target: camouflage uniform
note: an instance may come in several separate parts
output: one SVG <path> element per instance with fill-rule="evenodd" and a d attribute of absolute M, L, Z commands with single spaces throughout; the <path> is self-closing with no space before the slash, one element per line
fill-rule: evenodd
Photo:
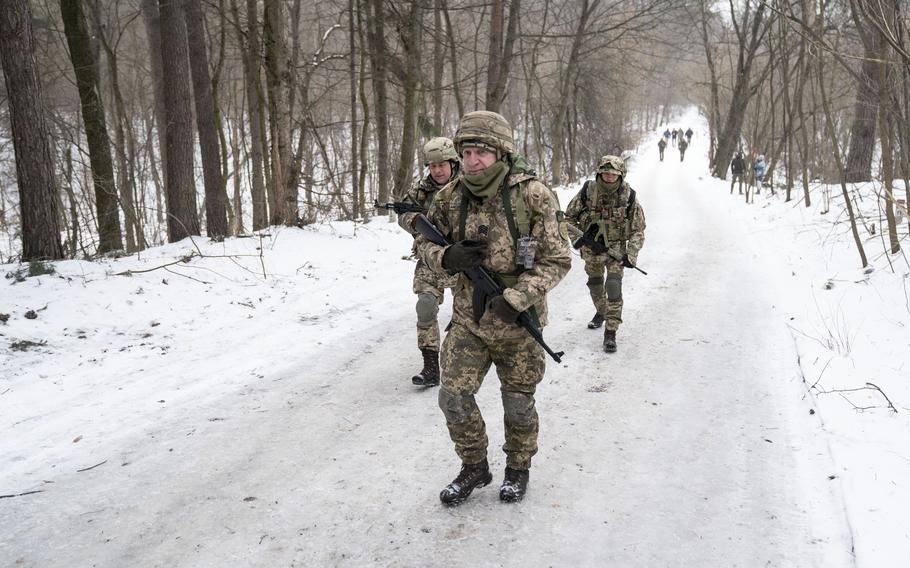
<path fill-rule="evenodd" d="M 589 246 L 583 246 L 580 251 L 588 278 L 587 285 L 596 310 L 604 318 L 607 330 L 616 332 L 622 321 L 622 281 L 624 269 L 622 258 L 626 254 L 632 265 L 636 264 L 638 255 L 644 243 L 645 217 L 637 195 L 630 211 L 628 205 L 631 188 L 621 177 L 619 191 L 607 192 L 599 172 L 597 178 L 585 183 L 584 187 L 571 201 L 566 210 L 566 220 L 583 232 L 593 224 L 598 224 L 598 237 L 607 247 L 607 253 L 597 254 Z M 622 171 L 623 178 L 625 173 L 623 164 Z M 603 277 L 606 270 L 606 283 Z"/>
<path fill-rule="evenodd" d="M 571 259 L 566 240 L 560 235 L 562 219 L 556 195 L 536 179 L 536 174 L 514 153 L 509 126 L 508 141 L 497 148 L 497 155 L 511 167 L 505 181 L 493 195 L 482 200 L 469 193 L 461 175 L 439 192 L 428 213 L 429 219 L 450 241 L 483 240 L 488 243 L 488 253 L 482 263 L 506 288 L 503 296 L 511 307 L 519 311 L 532 309 L 542 326 L 547 323 L 546 295 L 569 271 Z M 456 452 L 464 464 L 486 463 L 488 441 L 484 421 L 474 398 L 491 364 L 496 366 L 504 408 L 505 442 L 503 446 L 509 468 L 527 471 L 537 448 L 538 420 L 534 396 L 537 384 L 542 380 L 545 368 L 545 352 L 522 327 L 505 321 L 487 309 L 475 322 L 472 299 L 473 285 L 463 273 L 459 273 L 454 297 L 453 320 L 442 346 L 442 372 L 439 400 Z M 432 270 L 441 270 L 446 249 L 418 236 L 418 252 Z M 516 241 L 519 235 L 532 237 L 536 242 L 533 268 L 525 269 L 516 264 Z M 478 110 L 462 118 L 495 116 L 501 123 L 509 125 L 500 115 Z M 455 142 L 460 154 L 463 149 L 456 134 Z M 506 198 L 510 204 L 510 214 L 506 214 Z"/>
<path fill-rule="evenodd" d="M 458 277 L 448 275 L 445 271 L 432 271 L 419 256 L 414 273 L 412 290 L 418 296 L 417 307 L 417 345 L 420 350 L 428 349 L 438 352 L 440 347 L 440 334 L 437 316 L 439 307 L 443 302 L 445 289 L 454 287 Z M 404 200 L 429 209 L 440 187 L 429 174 L 410 191 Z M 413 228 L 413 222 L 418 213 L 402 213 L 398 220 L 399 225 L 416 237 L 417 233 Z M 416 254 L 416 241 L 412 250 Z M 458 173 L 453 167 L 453 175 Z"/>

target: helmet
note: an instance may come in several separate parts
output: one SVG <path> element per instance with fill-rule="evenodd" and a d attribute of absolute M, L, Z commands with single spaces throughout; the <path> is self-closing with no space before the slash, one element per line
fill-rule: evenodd
<path fill-rule="evenodd" d="M 765 156 L 762 154 L 757 157 L 757 161 L 765 161 Z"/>
<path fill-rule="evenodd" d="M 502 153 L 514 153 L 515 148 L 511 125 L 502 115 L 489 111 L 474 111 L 466 114 L 461 118 L 454 139 L 454 144 L 459 156 L 465 145 L 474 145 L 484 148 L 495 150 Z"/>
<path fill-rule="evenodd" d="M 423 147 L 424 159 L 424 165 L 447 161 L 457 161 L 458 157 L 451 139 L 444 137 L 435 137 L 428 141 Z"/>
<path fill-rule="evenodd" d="M 601 157 L 598 163 L 597 171 L 598 173 L 611 172 L 624 177 L 626 174 L 626 168 L 624 160 L 621 157 L 613 155 L 606 155 Z"/>

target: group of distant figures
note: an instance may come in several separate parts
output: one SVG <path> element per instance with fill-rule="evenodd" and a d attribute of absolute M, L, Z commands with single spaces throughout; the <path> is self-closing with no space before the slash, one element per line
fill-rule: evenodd
<path fill-rule="evenodd" d="M 745 195 L 746 203 L 751 202 L 755 194 L 759 194 L 764 182 L 764 178 L 766 171 L 766 164 L 764 154 L 758 154 L 753 163 L 751 169 L 752 175 L 744 190 L 744 182 L 747 169 L 745 160 L 742 151 L 738 151 L 731 162 L 731 177 L 730 194 L 738 182 L 739 195 Z M 775 193 L 773 185 L 769 185 L 770 192 L 773 196 Z"/>
<path fill-rule="evenodd" d="M 685 151 L 690 143 L 693 135 L 692 129 L 688 128 L 684 131 L 680 128 L 673 128 L 671 131 L 668 127 L 659 140 L 658 145 L 660 161 L 664 161 L 664 153 L 668 143 L 679 149 L 681 163 L 684 159 Z"/>

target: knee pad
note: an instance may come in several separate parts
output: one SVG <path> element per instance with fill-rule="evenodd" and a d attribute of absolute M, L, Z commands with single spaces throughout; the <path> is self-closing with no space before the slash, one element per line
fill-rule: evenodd
<path fill-rule="evenodd" d="M 502 393 L 505 421 L 514 424 L 526 424 L 530 422 L 535 410 L 535 403 L 533 395 L 525 393 L 507 391 Z"/>
<path fill-rule="evenodd" d="M 610 301 L 617 301 L 622 300 L 622 277 L 619 275 L 608 274 L 606 281 L 606 285 L 607 299 Z"/>
<path fill-rule="evenodd" d="M 473 395 L 460 395 L 452 392 L 444 387 L 440 387 L 438 397 L 438 402 L 439 406 L 449 423 L 457 424 L 466 422 L 476 404 Z"/>
<path fill-rule="evenodd" d="M 587 283 L 588 288 L 595 287 L 601 287 L 604 285 L 604 281 L 603 277 L 593 276 L 589 276 Z"/>
<path fill-rule="evenodd" d="M 420 293 L 416 304 L 417 320 L 418 327 L 430 327 L 436 320 L 439 309 L 439 303 L 437 299 L 434 295 L 427 293 Z"/>

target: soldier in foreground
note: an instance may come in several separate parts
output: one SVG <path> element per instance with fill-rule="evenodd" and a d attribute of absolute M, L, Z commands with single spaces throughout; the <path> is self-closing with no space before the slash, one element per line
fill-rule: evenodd
<path fill-rule="evenodd" d="M 418 253 L 431 269 L 458 274 L 452 323 L 442 346 L 442 375 L 438 401 L 462 465 L 459 475 L 440 492 L 440 500 L 447 505 L 460 504 L 476 489 L 493 481 L 487 458 L 488 441 L 484 420 L 474 398 L 491 364 L 497 369 L 504 410 L 506 469 L 499 496 L 503 502 L 520 501 L 526 493 L 532 456 L 536 455 L 539 424 L 534 397 L 537 384 L 544 378 L 545 350 L 515 321 L 525 309 L 543 326 L 547 323 L 546 295 L 569 271 L 571 259 L 557 199 L 515 150 L 511 126 L 502 115 L 487 111 L 475 111 L 462 116 L 453 143 L 463 162 L 464 173 L 438 193 L 428 213 L 429 219 L 453 245 L 443 247 L 421 236 L 417 238 Z M 463 271 L 479 266 L 486 268 L 505 289 L 504 294 L 484 299 Z"/>
<path fill-rule="evenodd" d="M 437 315 L 444 298 L 444 289 L 454 287 L 456 279 L 442 271 L 431 270 L 426 263 L 418 258 L 413 279 L 413 291 L 417 296 L 417 343 L 423 358 L 423 369 L 412 377 L 413 384 L 420 386 L 434 386 L 439 384 L 439 361 L 440 335 Z M 459 160 L 452 141 L 444 137 L 437 137 L 428 141 L 424 147 L 424 163 L 429 171 L 428 175 L 410 191 L 404 200 L 425 209 L 429 209 L 438 191 L 458 175 L 460 167 Z M 418 212 L 402 212 L 398 220 L 399 225 L 416 237 L 413 225 Z M 416 241 L 413 250 L 416 252 Z"/>
<path fill-rule="evenodd" d="M 635 268 L 638 255 L 644 243 L 645 216 L 634 191 L 624 180 L 626 173 L 625 163 L 621 157 L 609 155 L 600 158 L 596 180 L 588 180 L 569 204 L 566 211 L 566 220 L 590 237 L 589 244 L 582 245 L 580 250 L 588 278 L 587 284 L 596 312 L 588 326 L 591 330 L 599 328 L 606 322 L 603 344 L 604 351 L 611 353 L 617 350 L 616 333 L 622 321 L 622 281 L 624 268 Z M 603 276 L 606 269 L 606 282 Z"/>

